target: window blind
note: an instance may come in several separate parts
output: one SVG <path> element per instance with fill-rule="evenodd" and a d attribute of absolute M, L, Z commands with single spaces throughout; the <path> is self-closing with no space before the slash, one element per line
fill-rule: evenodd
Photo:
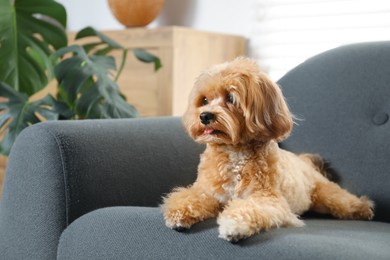
<path fill-rule="evenodd" d="M 256 4 L 257 11 L 256 22 L 252 38 L 252 54 L 259 62 L 263 70 L 267 71 L 274 80 L 278 79 L 289 70 L 311 56 L 332 48 L 345 44 L 361 42 L 390 40 L 390 0 L 258 0 Z"/>

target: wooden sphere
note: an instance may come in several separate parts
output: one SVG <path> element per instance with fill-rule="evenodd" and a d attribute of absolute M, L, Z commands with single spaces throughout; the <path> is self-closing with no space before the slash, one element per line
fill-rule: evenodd
<path fill-rule="evenodd" d="M 145 26 L 154 20 L 159 14 L 163 6 L 165 0 L 108 0 L 109 6 L 113 14 L 119 22 L 127 27 L 138 27 Z"/>

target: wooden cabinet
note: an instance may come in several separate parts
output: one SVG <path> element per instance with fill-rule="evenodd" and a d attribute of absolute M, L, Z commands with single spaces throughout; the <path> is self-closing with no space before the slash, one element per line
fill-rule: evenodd
<path fill-rule="evenodd" d="M 246 39 L 242 37 L 201 31 L 180 27 L 164 27 L 155 29 L 135 28 L 113 31 L 102 31 L 108 36 L 127 48 L 142 48 L 158 56 L 161 60 L 163 66 L 159 71 L 155 72 L 152 64 L 141 63 L 129 52 L 125 67 L 118 81 L 119 87 L 126 97 L 129 103 L 133 104 L 139 111 L 141 116 L 151 116 L 182 115 L 186 108 L 189 94 L 195 79 L 200 72 L 212 65 L 230 60 L 238 56 L 246 55 Z M 121 54 L 114 53 L 118 63 Z"/>

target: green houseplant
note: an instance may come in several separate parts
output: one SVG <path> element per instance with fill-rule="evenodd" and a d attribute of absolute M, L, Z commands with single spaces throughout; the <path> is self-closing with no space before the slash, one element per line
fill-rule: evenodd
<path fill-rule="evenodd" d="M 137 116 L 137 111 L 132 105 L 128 104 L 121 93 L 116 81 L 121 72 L 129 50 L 89 26 L 77 33 L 76 38 L 95 37 L 97 41 L 82 45 L 68 45 L 67 35 L 65 30 L 67 17 L 65 8 L 53 0 L 0 0 L 0 139 L 0 153 L 4 155 L 8 154 L 17 135 L 28 126 L 46 120 L 70 119 L 115 118 L 133 117 Z M 58 83 L 56 96 L 49 95 L 39 100 L 31 101 L 30 97 L 47 86 L 54 77 Z M 153 62 L 156 70 L 161 67 L 160 59 L 141 49 L 130 50 L 142 62 Z M 114 50 L 122 50 L 121 64 L 116 74 L 115 59 L 108 54 Z"/>

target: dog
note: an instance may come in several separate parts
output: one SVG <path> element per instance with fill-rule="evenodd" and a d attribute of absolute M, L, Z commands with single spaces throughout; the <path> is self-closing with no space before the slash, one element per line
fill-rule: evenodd
<path fill-rule="evenodd" d="M 216 216 L 219 227 L 219 237 L 233 243 L 249 237 L 259 232 L 279 227 L 302 227 L 305 223 L 298 216 L 309 210 L 332 215 L 340 219 L 369 220 L 373 218 L 374 203 L 365 196 L 355 196 L 328 179 L 320 156 L 312 154 L 295 154 L 279 148 L 278 143 L 288 137 L 294 124 L 294 117 L 290 111 L 280 88 L 261 71 L 255 61 L 249 58 L 239 57 L 229 62 L 217 65 L 202 73 L 196 80 L 189 99 L 189 104 L 182 120 L 187 133 L 198 143 L 206 144 L 206 150 L 201 154 L 196 181 L 190 186 L 176 188 L 163 198 L 162 210 L 167 228 L 178 230 L 189 229 L 193 224 Z"/>

